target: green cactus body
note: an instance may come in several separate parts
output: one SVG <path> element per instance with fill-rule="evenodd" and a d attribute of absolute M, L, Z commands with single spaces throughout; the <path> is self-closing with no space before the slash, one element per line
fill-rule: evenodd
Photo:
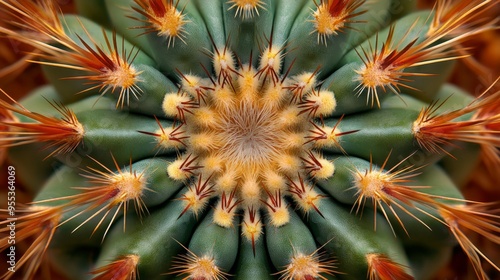
<path fill-rule="evenodd" d="M 16 212 L 19 239 L 34 235 L 37 239 L 18 261 L 24 267 L 4 274 L 3 279 L 32 279 L 46 256 L 68 279 L 332 279 L 427 279 L 443 264 L 454 246 L 463 246 L 480 280 L 488 277 L 481 267 L 481 259 L 500 269 L 476 248 L 466 233 L 470 229 L 499 244 L 500 217 L 490 211 L 489 205 L 464 199 L 459 189 L 479 158 L 479 147 L 489 151 L 489 157 L 500 165 L 500 92 L 489 90 L 476 99 L 445 82 L 456 58 L 461 57 L 459 43 L 482 31 L 498 28 L 493 22 L 475 20 L 495 1 L 442 1 L 431 11 L 414 11 L 415 1 L 314 0 L 121 0 L 77 1 L 80 15 L 62 15 L 52 1 L 0 0 L 0 11 L 10 13 L 25 32 L 0 27 L 0 34 L 33 46 L 51 84 L 12 104 L 0 100 L 0 149 L 8 150 L 10 163 L 35 198 L 34 203 Z M 7 249 L 7 212 L 1 212 L 0 249 Z"/>

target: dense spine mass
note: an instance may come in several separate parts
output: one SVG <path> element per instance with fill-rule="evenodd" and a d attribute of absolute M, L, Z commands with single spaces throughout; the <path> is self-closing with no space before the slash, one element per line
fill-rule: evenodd
<path fill-rule="evenodd" d="M 13 19 L 0 33 L 34 48 L 31 62 L 40 64 L 50 84 L 17 101 L 2 91 L 10 102 L 0 101 L 0 147 L 34 196 L 34 203 L 16 208 L 17 242 L 35 240 L 17 260 L 16 272 L 6 271 L 3 279 L 39 279 L 38 269 L 48 259 L 68 279 L 332 279 L 429 279 L 445 262 L 453 247 L 462 247 L 478 279 L 489 279 L 483 264 L 488 263 L 498 273 L 500 266 L 481 251 L 470 235 L 472 231 L 499 245 L 500 219 L 491 204 L 467 200 L 459 188 L 481 155 L 495 172 L 500 163 L 500 96 L 497 80 L 477 98 L 445 82 L 455 60 L 469 56 L 462 43 L 478 33 L 498 29 L 497 20 L 483 17 L 496 1 L 439 1 L 432 10 L 414 11 L 415 1 L 313 0 L 132 0 L 76 1 L 80 15 L 63 14 L 52 0 L 29 1 L 0 0 L 0 10 Z M 9 250 L 8 211 L 1 211 L 0 249 Z"/>

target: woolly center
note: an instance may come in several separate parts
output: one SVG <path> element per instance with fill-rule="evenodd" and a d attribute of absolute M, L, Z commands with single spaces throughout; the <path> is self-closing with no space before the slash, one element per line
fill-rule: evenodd
<path fill-rule="evenodd" d="M 221 140 L 223 144 L 220 150 L 221 156 L 227 161 L 233 161 L 237 165 L 241 165 L 262 166 L 264 163 L 272 161 L 275 156 L 280 153 L 280 145 L 283 140 L 283 132 L 278 126 L 276 120 L 276 114 L 271 110 L 256 107 L 253 103 L 241 102 L 236 110 L 232 110 L 226 114 L 222 115 L 220 123 L 217 129 L 221 136 Z"/>

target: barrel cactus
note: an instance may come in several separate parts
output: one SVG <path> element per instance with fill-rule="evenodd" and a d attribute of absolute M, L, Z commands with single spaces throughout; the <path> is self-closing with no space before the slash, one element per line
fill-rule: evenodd
<path fill-rule="evenodd" d="M 476 246 L 471 232 L 499 244 L 500 221 L 491 204 L 467 200 L 459 190 L 482 155 L 497 177 L 500 164 L 500 92 L 495 90 L 496 82 L 476 98 L 446 82 L 455 61 L 468 55 L 461 43 L 473 35 L 498 27 L 482 16 L 496 1 L 438 1 L 433 10 L 415 10 L 415 1 L 381 0 L 76 0 L 79 15 L 63 14 L 53 1 L 1 0 L 0 9 L 14 20 L 0 30 L 3 35 L 34 47 L 32 62 L 40 64 L 50 84 L 36 90 L 22 100 L 1 101 L 0 148 L 8 153 L 9 169 L 34 195 L 33 204 L 13 206 L 1 212 L 1 250 L 11 250 L 9 222 L 15 221 L 15 242 L 33 240 L 25 253 L 16 257 L 15 269 L 6 270 L 3 279 L 31 279 L 46 260 L 71 279 L 428 279 L 447 261 L 453 247 L 463 248 L 479 280 L 489 277 L 482 264 L 488 264 L 497 272 L 500 267 Z"/>

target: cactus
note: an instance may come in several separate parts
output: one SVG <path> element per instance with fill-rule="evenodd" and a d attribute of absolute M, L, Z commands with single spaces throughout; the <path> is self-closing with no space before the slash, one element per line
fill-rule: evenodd
<path fill-rule="evenodd" d="M 40 64 L 50 84 L 20 100 L 0 101 L 1 123 L 0 143 L 19 179 L 34 195 L 33 204 L 15 206 L 16 242 L 34 240 L 24 255 L 18 257 L 15 272 L 6 271 L 2 279 L 33 279 L 45 259 L 70 279 L 407 279 L 428 279 L 446 262 L 453 247 L 460 246 L 466 253 L 478 279 L 487 279 L 484 262 L 500 272 L 500 267 L 479 249 L 469 233 L 475 232 L 500 245 L 500 218 L 490 204 L 465 199 L 460 189 L 483 152 L 494 170 L 500 166 L 500 95 L 495 83 L 477 98 L 445 82 L 456 60 L 467 55 L 461 43 L 477 33 L 497 28 L 497 22 L 481 18 L 496 1 L 439 1 L 432 10 L 415 11 L 415 1 L 315 0 L 114 0 L 76 1 L 80 15 L 62 14 L 53 1 L 0 0 L 0 9 L 13 17 L 12 28 L 0 27 L 1 34 L 34 47 L 33 62 Z M 9 211 L 2 211 L 1 250 L 9 250 Z"/>

